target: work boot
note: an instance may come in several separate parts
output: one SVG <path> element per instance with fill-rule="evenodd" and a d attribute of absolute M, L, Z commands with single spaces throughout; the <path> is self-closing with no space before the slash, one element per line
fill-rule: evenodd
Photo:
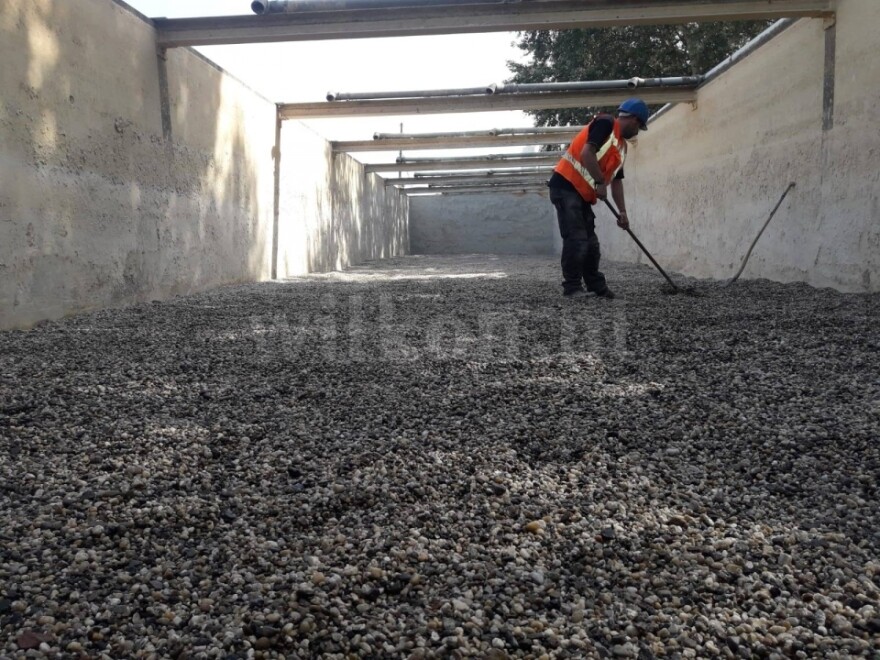
<path fill-rule="evenodd" d="M 596 293 L 596 296 L 608 299 L 614 299 L 616 296 L 610 288 L 606 287 L 603 291 Z"/>
<path fill-rule="evenodd" d="M 574 289 L 567 291 L 563 291 L 563 297 L 570 299 L 582 298 L 586 297 L 587 294 L 588 293 L 581 288 L 579 289 Z"/>

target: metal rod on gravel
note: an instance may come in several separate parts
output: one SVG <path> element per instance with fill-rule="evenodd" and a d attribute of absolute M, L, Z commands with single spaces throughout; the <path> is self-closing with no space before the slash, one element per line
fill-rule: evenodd
<path fill-rule="evenodd" d="M 678 287 L 661 267 L 636 236 L 628 227 L 626 230 L 639 247 L 676 292 L 680 290 Z M 620 215 L 616 209 L 607 198 L 603 200 L 608 207 L 617 219 L 620 220 Z"/>

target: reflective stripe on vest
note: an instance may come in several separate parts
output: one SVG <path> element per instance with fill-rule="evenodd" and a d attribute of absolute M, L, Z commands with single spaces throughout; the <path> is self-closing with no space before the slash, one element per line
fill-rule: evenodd
<path fill-rule="evenodd" d="M 563 154 L 559 162 L 554 170 L 567 179 L 587 202 L 593 203 L 597 201 L 595 190 L 598 184 L 579 160 L 578 152 L 584 148 L 587 139 L 588 125 L 575 139 Z M 603 183 L 613 181 L 622 168 L 627 154 L 627 144 L 620 134 L 620 127 L 619 122 L 615 120 L 614 128 L 608 138 L 596 153 L 596 158 L 602 173 Z"/>
<path fill-rule="evenodd" d="M 573 166 L 580 176 L 588 182 L 591 187 L 595 188 L 596 184 L 594 179 L 580 161 L 568 152 L 563 153 L 563 158 Z"/>
<path fill-rule="evenodd" d="M 613 131 L 612 133 L 604 146 L 597 153 L 597 160 L 601 160 L 605 156 L 612 146 L 617 149 L 621 159 L 621 164 L 614 170 L 614 177 L 618 174 L 626 158 L 627 150 L 625 145 L 622 149 L 621 147 L 621 143 Z"/>
<path fill-rule="evenodd" d="M 617 138 L 612 131 L 612 132 L 605 144 L 596 154 L 597 160 L 601 160 L 605 156 L 612 146 L 616 148 L 620 151 L 620 144 Z"/>

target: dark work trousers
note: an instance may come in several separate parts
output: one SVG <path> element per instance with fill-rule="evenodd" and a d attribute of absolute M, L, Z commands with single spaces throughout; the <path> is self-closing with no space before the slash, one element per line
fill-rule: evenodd
<path fill-rule="evenodd" d="M 563 285 L 564 293 L 570 293 L 582 288 L 581 281 L 585 283 L 588 291 L 600 293 L 607 288 L 605 276 L 598 270 L 601 256 L 598 238 L 595 232 L 595 216 L 591 205 L 583 199 L 579 193 L 556 188 L 550 188 L 550 199 L 556 208 L 560 233 L 563 240 L 561 263 L 564 280 Z"/>

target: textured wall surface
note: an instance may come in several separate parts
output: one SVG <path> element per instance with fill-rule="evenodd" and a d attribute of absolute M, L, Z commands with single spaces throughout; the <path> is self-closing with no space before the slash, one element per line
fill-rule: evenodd
<path fill-rule="evenodd" d="M 270 266 L 273 189 L 274 106 L 187 49 L 169 51 L 166 64 L 172 140 L 163 137 L 159 67 L 152 27 L 136 14 L 109 0 L 90 0 L 79 2 L 7 0 L 0 4 L 0 206 L 0 327 L 22 326 L 81 310 L 200 290 L 223 283 L 267 278 Z"/>
<path fill-rule="evenodd" d="M 418 196 L 410 199 L 410 231 L 411 251 L 415 254 L 457 254 L 480 253 L 513 254 L 557 254 L 561 249 L 555 211 L 546 193 L 488 193 L 486 194 L 439 196 Z"/>
<path fill-rule="evenodd" d="M 821 19 L 803 19 L 699 91 L 697 106 L 679 105 L 653 123 L 627 161 L 628 206 L 634 230 L 662 265 L 695 276 L 725 278 L 734 275 L 751 243 L 789 181 L 797 184 L 755 247 L 742 277 L 804 282 L 849 291 L 880 291 L 880 168 L 876 167 L 880 153 L 880 67 L 875 66 L 880 38 L 874 26 L 880 24 L 880 4 L 874 0 L 841 0 L 837 6 L 834 126 L 823 130 L 823 92 L 826 33 Z M 611 259 L 645 261 L 629 238 L 608 222 L 600 222 L 604 253 Z"/>
<path fill-rule="evenodd" d="M 5 0 L 0 3 L 0 213 L 0 328 L 27 327 L 35 322 L 85 310 L 193 292 L 228 283 L 271 278 L 273 253 L 275 106 L 191 50 L 174 49 L 158 60 L 153 27 L 122 3 L 111 0 Z M 287 122 L 283 134 L 290 139 L 286 155 L 288 196 L 279 220 L 279 276 L 342 267 L 362 260 L 406 253 L 406 200 L 363 173 L 358 163 L 343 155 L 331 159 L 326 141 L 294 122 Z"/>
<path fill-rule="evenodd" d="M 278 277 L 284 277 L 311 272 L 341 269 L 363 261 L 407 254 L 409 244 L 407 224 L 408 200 L 391 187 L 386 188 L 381 178 L 374 174 L 365 174 L 360 163 L 345 154 L 333 154 L 327 141 L 299 122 L 287 121 L 283 123 L 281 145 L 281 167 Z"/>

